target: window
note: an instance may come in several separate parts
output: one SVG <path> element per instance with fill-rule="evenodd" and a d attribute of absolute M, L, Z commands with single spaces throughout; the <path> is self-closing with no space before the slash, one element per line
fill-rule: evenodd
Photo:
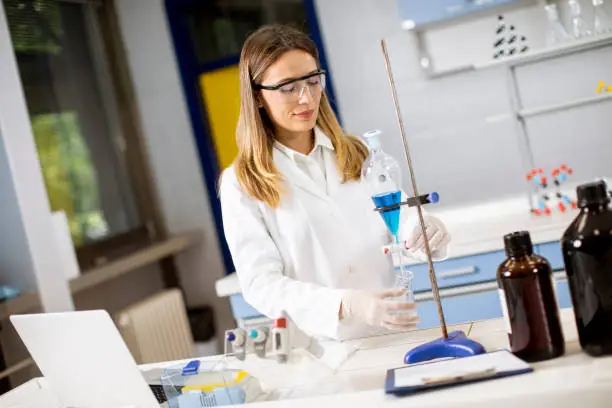
<path fill-rule="evenodd" d="M 244 39 L 262 25 L 271 23 L 290 24 L 307 31 L 306 14 L 302 0 L 217 0 L 215 1 L 204 1 L 199 4 L 186 6 L 184 11 L 187 16 L 195 53 L 199 63 L 203 64 L 226 58 L 239 56 Z"/>
<path fill-rule="evenodd" d="M 117 79 L 112 76 L 110 62 L 116 63 L 108 51 L 112 46 L 102 29 L 103 2 L 90 0 L 3 0 L 45 183 L 52 210 L 63 210 L 67 215 L 73 240 L 81 266 L 85 269 L 122 252 L 122 248 L 148 242 L 152 237 L 151 220 L 153 212 L 141 193 L 143 186 L 133 182 L 144 170 L 142 164 L 129 148 L 135 146 L 134 137 L 122 129 L 122 116 L 130 113 L 118 110 Z"/>

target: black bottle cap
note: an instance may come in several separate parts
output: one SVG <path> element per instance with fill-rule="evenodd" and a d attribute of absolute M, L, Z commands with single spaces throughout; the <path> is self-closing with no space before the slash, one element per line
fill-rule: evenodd
<path fill-rule="evenodd" d="M 514 257 L 526 255 L 531 255 L 533 252 L 533 247 L 529 232 L 527 231 L 519 231 L 508 234 L 504 236 L 504 242 L 506 253 L 508 257 Z"/>
<path fill-rule="evenodd" d="M 610 201 L 610 197 L 608 195 L 606 183 L 603 181 L 596 181 L 579 185 L 577 188 L 578 207 L 583 208 L 590 205 L 605 205 Z"/>

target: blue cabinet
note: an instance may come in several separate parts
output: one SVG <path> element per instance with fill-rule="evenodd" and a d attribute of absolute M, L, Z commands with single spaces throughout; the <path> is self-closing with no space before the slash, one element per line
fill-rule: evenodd
<path fill-rule="evenodd" d="M 472 321 L 497 318 L 502 317 L 501 305 L 497 289 L 494 289 L 486 291 L 442 298 L 442 304 L 447 324 L 467 323 Z M 440 325 L 436 306 L 434 299 L 418 303 L 418 308 L 420 323 L 416 326 L 419 328 L 426 328 L 435 327 Z"/>
<path fill-rule="evenodd" d="M 244 320 L 263 317 L 263 315 L 254 308 L 248 303 L 245 300 L 242 294 L 235 294 L 230 296 L 230 304 L 234 318 L 237 320 Z"/>
<path fill-rule="evenodd" d="M 475 292 L 467 293 L 456 296 L 446 297 L 442 296 L 442 304 L 447 324 L 468 323 L 472 321 L 498 318 L 502 317 L 501 303 L 497 289 L 493 289 L 481 292 Z M 429 328 L 439 326 L 439 320 L 436 305 L 434 300 L 419 302 L 418 310 L 420 321 L 417 327 L 422 328 Z M 560 308 L 571 308 L 572 304 L 567 279 L 556 279 L 556 291 L 558 306 Z"/>
<path fill-rule="evenodd" d="M 435 271 L 439 288 L 444 288 L 461 286 L 476 283 L 495 281 L 496 277 L 497 268 L 505 258 L 504 250 L 485 253 L 451 259 L 435 263 Z M 431 286 L 427 264 L 408 265 L 406 268 L 414 272 L 413 289 L 415 293 L 427 291 L 431 290 Z"/>
<path fill-rule="evenodd" d="M 556 282 L 556 287 L 558 306 L 560 308 L 568 308 L 572 307 L 571 297 L 567 280 L 563 279 Z"/>
<path fill-rule="evenodd" d="M 410 21 L 410 24 L 403 24 L 406 28 L 414 26 L 418 28 L 420 26 L 452 19 L 492 7 L 509 3 L 517 2 L 519 0 L 482 0 L 478 1 L 470 0 L 398 0 L 398 6 L 401 20 L 404 22 Z"/>
<path fill-rule="evenodd" d="M 448 260 L 435 263 L 435 270 L 439 288 L 456 287 L 476 283 L 495 281 L 497 269 L 500 263 L 506 259 L 505 251 L 501 250 L 491 252 L 472 255 Z M 533 250 L 547 259 L 551 264 L 553 271 L 564 270 L 564 264 L 561 249 L 561 245 L 559 241 L 554 241 L 535 245 Z M 431 286 L 428 273 L 428 265 L 424 263 L 406 266 L 406 268 L 414 272 L 413 290 L 417 293 L 431 290 Z"/>
<path fill-rule="evenodd" d="M 493 289 L 484 292 L 468 293 L 462 295 L 445 297 L 441 298 L 447 324 L 463 323 L 478 320 L 497 318 L 502 316 L 500 302 L 497 290 Z M 263 317 L 264 316 L 248 304 L 240 294 L 230 296 L 230 303 L 235 320 L 245 320 Z M 418 311 L 421 322 L 418 325 L 419 328 L 427 328 L 439 326 L 439 321 L 435 302 L 434 300 L 420 301 L 418 307 Z"/>
<path fill-rule="evenodd" d="M 481 291 L 469 291 L 466 286 L 491 282 L 495 282 L 497 267 L 505 258 L 504 251 L 500 250 L 487 253 L 477 254 L 434 263 L 439 289 L 459 288 L 467 289 L 461 294 L 442 298 L 445 315 L 448 324 L 461 323 L 485 319 L 497 318 L 502 316 L 501 308 L 498 294 L 496 289 Z M 564 269 L 560 243 L 556 241 L 535 245 L 535 251 L 549 260 L 554 271 Z M 260 313 L 245 301 L 241 294 L 235 294 L 230 297 L 230 302 L 234 316 L 238 320 L 244 320 L 263 317 Z M 413 290 L 417 293 L 425 293 L 431 290 L 427 263 L 407 266 L 414 274 Z M 435 302 L 431 300 L 419 302 L 419 313 L 421 321 L 418 327 L 423 328 L 439 326 L 439 322 Z M 564 308 L 571 307 L 571 301 L 567 280 L 559 280 L 556 286 L 559 307 Z"/>
<path fill-rule="evenodd" d="M 565 268 L 564 265 L 562 253 L 561 244 L 558 240 L 546 243 L 535 245 L 535 251 L 549 261 L 554 272 L 555 271 L 562 270 Z"/>

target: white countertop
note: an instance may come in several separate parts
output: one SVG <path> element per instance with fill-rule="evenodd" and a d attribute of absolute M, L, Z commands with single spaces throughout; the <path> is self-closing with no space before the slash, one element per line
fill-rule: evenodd
<path fill-rule="evenodd" d="M 560 358 L 533 364 L 535 372 L 527 374 L 438 390 L 402 398 L 385 395 L 384 390 L 384 380 L 387 369 L 401 366 L 404 354 L 417 345 L 440 336 L 439 328 L 414 331 L 350 341 L 343 343 L 338 346 L 353 351 L 349 358 L 337 365 L 330 366 L 308 356 L 306 352 L 297 349 L 287 365 L 282 365 L 268 359 L 263 360 L 250 356 L 244 364 L 234 360 L 233 366 L 241 367 L 259 379 L 263 387 L 274 400 L 248 404 L 254 408 L 269 408 L 290 406 L 294 408 L 350 406 L 354 408 L 388 406 L 440 407 L 459 406 L 509 408 L 522 407 L 609 407 L 612 396 L 612 357 L 593 358 L 581 352 L 577 340 L 577 334 L 571 309 L 563 309 L 561 313 L 566 344 L 566 354 Z M 35 379 L 0 398 L 0 408 L 17 407 L 44 407 L 44 397 L 49 391 L 43 379 Z M 501 319 L 474 322 L 470 335 L 471 338 L 483 344 L 489 352 L 508 346 L 504 324 Z M 468 330 L 469 324 L 449 326 L 449 330 Z"/>
<path fill-rule="evenodd" d="M 554 210 L 550 216 L 537 216 L 530 214 L 527 200 L 525 196 L 494 201 L 483 204 L 448 210 L 437 211 L 434 205 L 426 209 L 444 221 L 452 237 L 449 251 L 448 258 L 454 258 L 495 251 L 503 250 L 503 236 L 508 233 L 520 230 L 529 230 L 534 244 L 543 243 L 559 240 L 567 227 L 578 214 L 578 210 L 569 209 L 565 214 Z M 233 273 L 216 281 L 216 292 L 218 297 L 225 297 L 241 293 L 240 285 L 236 274 Z M 407 264 L 417 264 L 422 262 L 414 260 L 408 260 Z"/>
<path fill-rule="evenodd" d="M 562 309 L 561 316 L 566 343 L 566 354 L 560 358 L 533 364 L 533 373 L 434 391 L 403 398 L 386 395 L 383 390 L 386 371 L 390 368 L 402 366 L 405 353 L 413 347 L 441 336 L 439 327 L 348 341 L 338 346 L 351 355 L 344 361 L 330 365 L 311 358 L 298 350 L 288 365 L 280 365 L 271 360 L 251 359 L 235 365 L 248 371 L 260 380 L 264 389 L 273 391 L 275 400 L 249 404 L 252 408 L 301 407 L 374 407 L 385 406 L 442 407 L 457 406 L 509 408 L 544 407 L 609 407 L 612 396 L 612 357 L 593 358 L 580 351 L 577 335 L 572 309 Z M 508 342 L 502 318 L 475 322 L 470 332 L 470 338 L 479 342 L 489 351 L 507 348 Z M 468 332 L 470 324 L 449 325 L 448 331 L 457 330 Z"/>

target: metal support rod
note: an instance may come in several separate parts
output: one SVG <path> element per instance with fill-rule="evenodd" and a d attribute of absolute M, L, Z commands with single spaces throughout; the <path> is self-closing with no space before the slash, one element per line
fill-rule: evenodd
<path fill-rule="evenodd" d="M 405 157 L 408 165 L 413 193 L 415 197 L 419 196 L 415 178 L 414 171 L 405 134 L 405 130 L 401 113 L 394 80 L 391 68 L 385 40 L 382 38 L 381 43 L 382 50 L 385 60 L 385 64 L 392 93 L 396 114 L 404 148 Z M 429 270 L 429 275 L 432 287 L 432 291 L 436 304 L 443 336 L 446 340 L 448 337 L 447 328 L 442 307 L 430 248 L 424 220 L 421 207 L 421 203 L 417 201 L 416 207 L 422 235 L 423 235 Z"/>
<path fill-rule="evenodd" d="M 523 174 L 527 174 L 536 167 L 532 149 L 525 120 L 520 114 L 522 107 L 522 102 L 516 76 L 516 71 L 514 66 L 508 66 L 506 70 L 506 82 L 510 106 L 515 122 L 515 128 L 517 135 L 517 140 L 523 168 Z M 529 183 L 527 191 L 527 198 L 531 210 L 537 208 L 536 201 L 533 195 L 540 196 L 539 188 L 535 187 L 532 183 Z"/>

